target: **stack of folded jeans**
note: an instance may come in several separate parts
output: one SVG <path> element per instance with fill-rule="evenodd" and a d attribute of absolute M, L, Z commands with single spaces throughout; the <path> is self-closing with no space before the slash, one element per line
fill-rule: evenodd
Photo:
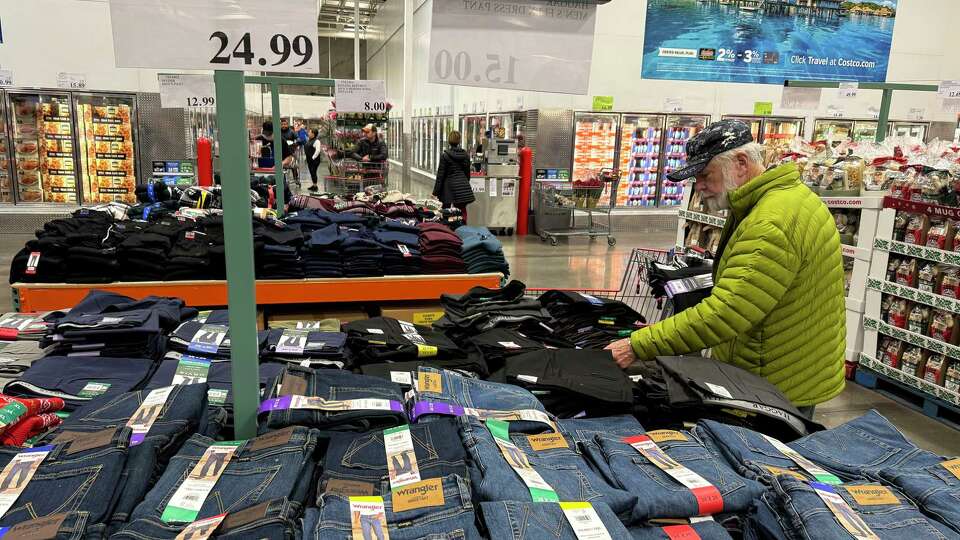
<path fill-rule="evenodd" d="M 511 500 L 503 500 L 494 502 L 481 502 L 478 507 L 487 537 L 492 538 L 510 537 L 511 531 L 523 531 L 521 538 L 528 540 L 581 540 L 582 536 L 576 532 L 560 503 Z M 608 505 L 602 502 L 590 501 L 589 504 L 599 517 L 600 524 L 612 540 L 631 538 L 631 535 Z M 696 538 L 696 537 L 679 537 L 675 538 Z"/>
<path fill-rule="evenodd" d="M 191 229 L 192 225 L 185 222 L 176 221 L 168 218 L 155 223 L 151 224 L 139 230 L 136 228 L 127 235 L 119 247 L 119 258 L 124 275 L 129 271 L 135 281 L 156 281 L 163 280 L 167 275 L 168 253 L 181 234 Z"/>
<path fill-rule="evenodd" d="M 436 223 L 425 223 L 419 224 L 420 236 L 419 241 L 423 267 L 423 273 L 428 275 L 443 274 L 461 274 L 466 273 L 466 267 L 462 257 L 462 241 L 449 227 Z"/>
<path fill-rule="evenodd" d="M 442 295 L 441 302 L 445 311 L 445 316 L 434 324 L 435 328 L 441 329 L 458 342 L 463 343 L 467 338 L 495 328 L 508 328 L 517 330 L 533 339 L 552 339 L 553 331 L 547 324 L 551 322 L 550 314 L 535 299 L 527 299 L 524 294 L 526 289 L 525 285 L 518 281 L 511 281 L 505 288 L 493 290 L 483 287 L 475 287 L 462 296 Z"/>
<path fill-rule="evenodd" d="M 45 354 L 44 349 L 40 348 L 38 341 L 2 341 L 0 344 L 0 387 L 21 375 L 25 371 L 36 361 L 42 358 Z"/>
<path fill-rule="evenodd" d="M 505 328 L 495 328 L 465 339 L 465 345 L 474 349 L 480 354 L 491 371 L 496 372 L 503 368 L 508 358 L 546 349 L 545 345 L 539 341 L 531 339 L 521 332 Z"/>
<path fill-rule="evenodd" d="M 331 224 L 317 229 L 310 233 L 301 255 L 306 278 L 336 278 L 343 277 L 343 263 L 341 257 L 340 244 L 347 236 L 340 232 L 339 224 Z"/>
<path fill-rule="evenodd" d="M 349 227 L 341 227 L 341 231 L 344 235 L 341 245 L 341 255 L 343 262 L 344 277 L 358 277 L 383 276 L 383 256 L 381 247 L 366 227 L 362 226 L 351 226 Z"/>
<path fill-rule="evenodd" d="M 332 332 L 309 330 L 295 330 L 278 328 L 269 330 L 264 341 L 264 345 L 261 351 L 261 360 L 268 361 L 286 362 L 316 368 L 324 368 L 349 369 L 352 365 L 350 352 L 347 347 L 347 334 L 340 332 Z"/>
<path fill-rule="evenodd" d="M 43 319 L 47 313 L 26 313 L 10 312 L 0 315 L 0 339 L 7 341 L 40 341 L 47 333 L 51 325 Z"/>
<path fill-rule="evenodd" d="M 217 278 L 210 264 L 209 249 L 210 241 L 206 233 L 198 230 L 181 231 L 167 255 L 168 261 L 165 278 L 167 280 L 204 280 Z"/>
<path fill-rule="evenodd" d="M 430 327 L 415 325 L 407 322 L 385 317 L 353 321 L 342 326 L 348 337 L 350 346 L 361 363 L 380 363 L 390 361 L 410 361 L 418 359 L 428 359 L 432 361 L 462 358 L 464 354 L 457 345 L 442 333 Z"/>
<path fill-rule="evenodd" d="M 487 273 L 501 273 L 509 276 L 509 266 L 504 256 L 501 242 L 487 229 L 482 227 L 475 227 L 461 226 L 456 229 L 456 234 L 463 240 L 462 255 L 467 267 L 468 273 L 472 274 Z"/>
<path fill-rule="evenodd" d="M 549 412 L 560 418 L 578 418 L 582 416 L 598 417 L 629 413 L 633 404 L 633 383 L 617 364 L 609 351 L 589 350 L 550 350 L 539 351 L 508 357 L 502 370 L 490 376 L 490 380 L 513 384 L 527 389 L 535 394 Z"/>
<path fill-rule="evenodd" d="M 373 231 L 374 237 L 382 249 L 383 261 L 383 270 L 386 275 L 419 275 L 422 270 L 422 262 L 419 241 L 419 236 L 416 227 L 406 227 L 396 221 L 390 228 L 381 227 Z"/>
<path fill-rule="evenodd" d="M 299 255 L 300 249 L 303 243 L 303 233 L 298 225 L 288 225 L 276 220 L 264 221 L 257 220 L 254 227 L 254 240 L 257 247 L 256 256 L 256 273 L 258 279 L 301 279 L 304 274 Z"/>
<path fill-rule="evenodd" d="M 110 529 L 116 529 L 127 520 L 134 507 L 143 497 L 184 441 L 205 424 L 207 413 L 207 386 L 203 384 L 190 384 L 163 388 L 154 392 L 144 390 L 96 399 L 73 413 L 59 428 L 45 436 L 44 440 L 51 443 L 65 436 L 93 438 L 115 432 L 128 425 L 132 418 L 152 420 L 145 433 L 140 429 L 133 433 L 123 471 L 125 480 L 116 499 L 116 504 L 107 522 Z"/>
<path fill-rule="evenodd" d="M 300 520 L 303 504 L 284 498 L 278 498 L 263 502 L 236 512 L 229 513 L 215 528 L 216 534 L 210 537 L 220 540 L 269 539 L 289 539 L 300 538 L 301 527 Z M 186 524 L 175 522 L 168 523 L 156 518 L 150 517 L 140 519 L 127 525 L 120 531 L 110 536 L 111 540 L 175 540 L 194 537 L 181 535 L 186 532 L 200 534 L 196 528 L 188 532 Z"/>
<path fill-rule="evenodd" d="M 199 356 L 210 359 L 229 359 L 231 354 L 231 343 L 228 322 L 219 317 L 215 318 L 207 318 L 205 323 L 197 320 L 188 320 L 182 323 L 171 333 L 169 341 L 169 348 L 177 352 Z M 267 335 L 267 331 L 258 331 L 258 346 L 262 348 Z"/>
<path fill-rule="evenodd" d="M 307 426 L 326 431 L 356 431 L 379 430 L 407 423 L 407 416 L 404 409 L 404 396 L 399 386 L 383 379 L 365 376 L 337 370 L 319 370 L 287 365 L 281 376 L 272 381 L 259 411 L 261 433 L 294 425 Z"/>
<path fill-rule="evenodd" d="M 553 290 L 543 294 L 539 299 L 541 304 L 546 308 L 554 319 L 553 327 L 560 333 L 571 336 L 570 340 L 577 346 L 583 348 L 602 348 L 615 341 L 627 336 L 645 322 L 644 317 L 621 301 L 597 297 L 583 293 Z"/>

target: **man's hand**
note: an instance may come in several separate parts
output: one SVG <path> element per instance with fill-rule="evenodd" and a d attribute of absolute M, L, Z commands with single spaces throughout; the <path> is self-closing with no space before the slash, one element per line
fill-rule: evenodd
<path fill-rule="evenodd" d="M 363 162 L 368 162 L 370 161 L 370 157 L 368 156 L 364 156 L 362 159 Z"/>
<path fill-rule="evenodd" d="M 614 359 L 621 368 L 625 369 L 638 359 L 637 358 L 632 347 L 631 340 L 629 337 L 613 342 L 604 349 L 612 352 Z"/>

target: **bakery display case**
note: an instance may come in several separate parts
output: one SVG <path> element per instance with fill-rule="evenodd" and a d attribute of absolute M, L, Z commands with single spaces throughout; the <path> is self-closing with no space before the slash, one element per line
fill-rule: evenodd
<path fill-rule="evenodd" d="M 525 113 L 521 112 L 509 112 L 505 113 L 490 113 L 488 123 L 492 136 L 498 139 L 514 139 L 523 132 Z"/>
<path fill-rule="evenodd" d="M 136 115 L 134 96 L 109 96 L 86 94 L 74 94 L 74 105 L 77 112 L 77 126 L 80 178 L 84 203 L 99 203 L 115 202 L 136 203 L 135 189 L 136 183 L 133 119 Z"/>
<path fill-rule="evenodd" d="M 485 137 L 485 133 L 487 130 L 487 116 L 484 114 L 462 115 L 460 119 L 462 139 L 462 146 L 472 157 L 476 154 L 477 146 Z"/>
<path fill-rule="evenodd" d="M 663 156 L 661 160 L 662 171 L 658 197 L 658 207 L 680 207 L 688 181 L 672 182 L 666 176 L 672 171 L 683 168 L 687 162 L 686 145 L 689 140 L 707 126 L 711 120 L 709 115 L 667 115 L 666 122 Z"/>

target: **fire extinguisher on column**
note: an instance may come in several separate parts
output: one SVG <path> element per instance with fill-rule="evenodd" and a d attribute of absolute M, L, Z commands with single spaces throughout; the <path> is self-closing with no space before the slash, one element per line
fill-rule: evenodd
<path fill-rule="evenodd" d="M 197 158 L 197 185 L 207 187 L 213 186 L 212 140 L 204 136 L 199 136 L 196 142 Z"/>

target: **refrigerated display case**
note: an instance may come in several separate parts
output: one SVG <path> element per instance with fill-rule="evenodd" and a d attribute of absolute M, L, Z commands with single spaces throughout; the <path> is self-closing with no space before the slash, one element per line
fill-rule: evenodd
<path fill-rule="evenodd" d="M 597 113 L 577 112 L 574 116 L 575 129 L 572 180 L 575 182 L 584 181 L 592 177 L 596 177 L 602 169 L 614 169 L 617 163 L 616 158 L 618 142 L 618 131 L 620 119 L 620 113 Z M 609 194 L 604 193 L 604 196 L 609 203 Z"/>
<path fill-rule="evenodd" d="M 769 135 L 775 135 L 780 139 L 792 139 L 798 136 L 803 136 L 804 119 L 800 118 L 790 117 L 766 117 L 742 115 L 724 115 L 722 119 L 733 119 L 740 120 L 750 125 L 754 141 L 759 143 L 763 143 Z"/>
<path fill-rule="evenodd" d="M 47 202 L 76 204 L 78 200 L 77 170 L 75 160 L 75 141 L 71 100 L 68 93 L 56 93 L 10 92 L 8 96 L 8 106 L 12 112 L 12 130 L 14 142 L 14 154 L 15 192 L 17 202 L 34 203 Z"/>
<path fill-rule="evenodd" d="M 74 94 L 74 105 L 77 115 L 78 148 L 80 156 L 80 177 L 84 203 L 102 203 L 113 202 L 136 203 L 135 187 L 137 182 L 135 168 L 133 119 L 136 115 L 134 96 L 109 96 L 86 94 Z"/>
<path fill-rule="evenodd" d="M 13 199 L 12 162 L 11 157 L 13 149 L 8 129 L 7 116 L 6 100 L 1 98 L 5 96 L 0 92 L 0 203 L 12 203 Z"/>
<path fill-rule="evenodd" d="M 685 167 L 687 159 L 686 143 L 710 123 L 710 115 L 667 115 L 666 120 L 665 136 L 661 161 L 662 171 L 660 176 L 661 180 L 658 192 L 658 207 L 677 207 L 681 205 L 687 181 L 674 182 L 667 179 L 667 175 L 672 171 Z"/>
<path fill-rule="evenodd" d="M 475 157 L 477 146 L 485 136 L 487 128 L 487 117 L 484 113 L 483 115 L 467 115 L 461 116 L 461 124 L 462 146 L 472 158 Z"/>
<path fill-rule="evenodd" d="M 525 113 L 519 112 L 509 112 L 505 113 L 498 113 L 489 115 L 488 125 L 492 135 L 498 139 L 515 139 L 517 135 L 523 133 L 523 126 Z M 502 134 L 499 128 L 503 129 Z"/>
<path fill-rule="evenodd" d="M 616 205 L 627 207 L 655 207 L 657 202 L 657 190 L 664 124 L 664 116 L 655 114 L 622 114 L 619 159 L 621 177 Z"/>
<path fill-rule="evenodd" d="M 813 141 L 822 141 L 829 140 L 833 141 L 835 145 L 853 136 L 855 122 L 851 120 L 823 119 L 815 119 Z"/>
<path fill-rule="evenodd" d="M 874 121 L 861 121 L 859 120 L 854 122 L 854 129 L 853 140 L 856 142 L 870 142 L 875 141 L 878 128 L 878 122 Z"/>
<path fill-rule="evenodd" d="M 891 123 L 891 129 L 888 130 L 890 134 L 897 136 L 913 137 L 922 141 L 926 141 L 926 135 L 929 124 L 924 122 L 910 122 L 899 121 Z"/>

